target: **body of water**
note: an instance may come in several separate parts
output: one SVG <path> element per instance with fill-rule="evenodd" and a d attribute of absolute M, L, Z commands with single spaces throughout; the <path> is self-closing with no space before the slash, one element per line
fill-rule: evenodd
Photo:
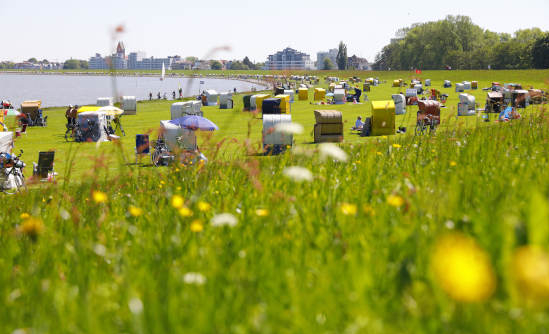
<path fill-rule="evenodd" d="M 176 91 L 177 97 L 179 88 L 182 88 L 184 97 L 194 96 L 207 89 L 213 89 L 219 92 L 230 91 L 236 88 L 238 92 L 264 89 L 263 86 L 243 81 L 224 79 L 200 78 L 179 78 L 167 77 L 162 81 L 157 77 L 115 77 L 107 76 L 45 75 L 9 74 L 0 72 L 0 100 L 4 99 L 9 100 L 17 109 L 24 100 L 42 100 L 42 107 L 66 106 L 70 104 L 75 105 L 84 105 L 95 104 L 98 97 L 126 96 L 136 96 L 138 100 L 148 100 L 150 92 L 155 100 L 159 91 L 162 97 L 165 93 L 168 99 L 172 99 L 172 92 Z"/>

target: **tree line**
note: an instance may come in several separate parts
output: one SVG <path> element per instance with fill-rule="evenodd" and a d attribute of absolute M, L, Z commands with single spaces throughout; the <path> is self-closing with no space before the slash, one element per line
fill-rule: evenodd
<path fill-rule="evenodd" d="M 549 68 L 549 32 L 545 32 L 538 28 L 518 30 L 513 34 L 493 32 L 482 28 L 472 22 L 471 18 L 464 16 L 447 16 L 444 20 L 415 24 L 409 27 L 398 30 L 394 39 L 377 54 L 373 68 L 378 70 L 441 69 L 449 68 L 456 69 L 512 69 Z"/>

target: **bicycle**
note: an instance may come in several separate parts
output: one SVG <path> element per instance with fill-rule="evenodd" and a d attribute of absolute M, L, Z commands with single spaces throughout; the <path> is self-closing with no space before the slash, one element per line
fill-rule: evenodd
<path fill-rule="evenodd" d="M 6 152 L 0 153 L 0 191 L 1 191 L 7 194 L 14 194 L 18 192 L 22 189 L 26 189 L 25 178 L 23 172 L 23 168 L 27 165 L 19 159 L 23 153 L 23 150 L 20 150 L 20 154 L 16 156 L 10 155 L 12 154 Z"/>

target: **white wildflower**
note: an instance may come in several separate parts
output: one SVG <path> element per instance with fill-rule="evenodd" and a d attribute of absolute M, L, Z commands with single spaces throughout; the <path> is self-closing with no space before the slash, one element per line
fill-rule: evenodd
<path fill-rule="evenodd" d="M 293 167 L 288 167 L 283 170 L 283 174 L 294 181 L 299 182 L 307 181 L 309 182 L 313 180 L 313 176 L 311 172 L 307 169 L 302 167 L 296 166 L 291 166 Z"/>
<path fill-rule="evenodd" d="M 303 133 L 304 129 L 302 125 L 298 123 L 293 122 L 291 123 L 279 123 L 275 125 L 275 131 L 277 132 L 286 134 L 291 135 L 297 135 Z"/>
<path fill-rule="evenodd" d="M 184 283 L 189 284 L 202 285 L 206 282 L 206 278 L 200 273 L 194 272 L 187 272 L 183 277 L 183 279 Z"/>
<path fill-rule="evenodd" d="M 59 210 L 59 214 L 62 219 L 64 220 L 68 220 L 70 217 L 70 213 L 66 210 L 64 208 L 60 208 Z"/>
<path fill-rule="evenodd" d="M 96 244 L 94 248 L 94 252 L 99 256 L 104 257 L 106 254 L 106 247 L 104 245 L 100 244 Z"/>
<path fill-rule="evenodd" d="M 346 152 L 334 144 L 330 143 L 324 143 L 319 145 L 320 154 L 322 158 L 324 158 L 328 157 L 338 161 L 345 162 L 348 160 L 348 156 Z"/>
<path fill-rule="evenodd" d="M 234 227 L 238 222 L 237 218 L 233 215 L 229 213 L 223 213 L 221 214 L 215 215 L 210 221 L 212 225 L 217 227 L 224 226 Z"/>
<path fill-rule="evenodd" d="M 142 313 L 143 309 L 143 304 L 141 300 L 139 298 L 135 297 L 128 302 L 128 306 L 131 312 L 136 315 Z"/>

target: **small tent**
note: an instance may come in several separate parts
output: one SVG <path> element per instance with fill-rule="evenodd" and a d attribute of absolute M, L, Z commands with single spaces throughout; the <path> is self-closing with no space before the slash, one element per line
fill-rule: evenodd
<path fill-rule="evenodd" d="M 471 116 L 476 115 L 475 103 L 475 99 L 474 95 L 464 94 L 463 93 L 459 95 L 459 99 L 460 101 L 458 105 L 458 116 Z"/>
<path fill-rule="evenodd" d="M 498 114 L 503 110 L 504 104 L 504 100 L 503 95 L 501 92 L 493 91 L 487 93 L 487 97 L 486 101 L 485 112 L 490 113 L 498 113 Z"/>
<path fill-rule="evenodd" d="M 288 102 L 293 103 L 294 101 L 295 91 L 290 89 L 286 89 L 285 91 L 284 89 L 284 95 L 289 95 L 290 97 L 290 101 Z"/>
<path fill-rule="evenodd" d="M 99 97 L 98 96 L 96 105 L 101 107 L 106 106 L 112 106 L 113 104 L 113 98 L 111 97 Z"/>
<path fill-rule="evenodd" d="M 331 110 L 315 110 L 314 113 L 316 122 L 314 126 L 314 143 L 325 142 L 342 142 L 344 137 L 343 136 L 343 119 L 341 111 Z"/>
<path fill-rule="evenodd" d="M 308 100 L 308 89 L 306 88 L 299 88 L 298 90 L 298 94 L 299 100 Z"/>
<path fill-rule="evenodd" d="M 431 79 L 426 79 L 425 81 L 425 85 L 426 87 L 430 87 L 431 85 Z"/>
<path fill-rule="evenodd" d="M 219 108 L 222 109 L 231 109 L 233 108 L 232 93 L 230 92 L 223 92 L 219 94 Z"/>
<path fill-rule="evenodd" d="M 344 89 L 336 89 L 335 88 L 333 100 L 334 98 L 334 104 L 345 104 L 346 98 L 346 94 Z"/>
<path fill-rule="evenodd" d="M 107 115 L 105 112 L 97 111 L 87 111 L 85 112 L 79 112 L 77 121 L 83 136 L 80 140 L 90 142 L 104 141 L 108 141 L 107 132 L 106 134 L 105 128 L 108 126 Z"/>
<path fill-rule="evenodd" d="M 11 153 L 13 146 L 13 132 L 0 132 L 0 152 L 9 153 Z"/>
<path fill-rule="evenodd" d="M 124 110 L 124 115 L 136 115 L 137 109 L 137 104 L 136 97 L 134 96 L 123 96 L 122 99 L 121 105 L 121 109 Z"/>
<path fill-rule="evenodd" d="M 478 81 L 472 81 L 471 84 L 471 89 L 473 90 L 477 90 L 478 88 Z"/>
<path fill-rule="evenodd" d="M 279 95 L 275 96 L 275 98 L 279 98 L 281 100 L 280 105 L 280 109 L 281 113 L 286 114 L 290 114 L 291 110 L 290 97 L 291 96 L 287 95 L 282 94 L 284 95 Z"/>
<path fill-rule="evenodd" d="M 314 93 L 314 101 L 321 101 L 325 99 L 326 95 L 326 90 L 322 88 L 315 88 Z"/>
<path fill-rule="evenodd" d="M 402 94 L 396 94 L 392 95 L 392 97 L 393 100 L 395 105 L 395 114 L 398 115 L 402 115 L 406 113 L 406 99 L 404 95 Z"/>
<path fill-rule="evenodd" d="M 455 92 L 461 93 L 464 92 L 465 88 L 464 84 L 460 83 L 456 83 L 455 88 Z"/>
<path fill-rule="evenodd" d="M 451 88 L 452 86 L 452 85 L 451 81 L 447 80 L 445 80 L 443 86 L 445 88 Z"/>
<path fill-rule="evenodd" d="M 391 100 L 389 101 L 372 101 L 371 106 L 372 106 L 371 133 L 372 136 L 389 135 L 395 134 L 395 103 Z"/>
<path fill-rule="evenodd" d="M 263 114 L 263 124 L 262 137 L 263 147 L 266 152 L 278 153 L 285 150 L 289 146 L 293 145 L 293 135 L 291 134 L 280 131 L 277 131 L 277 127 L 283 124 L 291 124 L 292 120 L 291 115 L 287 114 Z"/>
<path fill-rule="evenodd" d="M 163 139 L 166 145 L 171 152 L 174 152 L 178 150 L 197 150 L 196 136 L 195 131 L 188 129 L 183 128 L 177 125 L 173 124 L 168 120 L 161 120 L 160 122 L 159 139 Z"/>
<path fill-rule="evenodd" d="M 463 85 L 464 90 L 471 90 L 472 86 L 471 82 L 467 81 L 465 81 L 462 83 Z"/>
<path fill-rule="evenodd" d="M 210 89 L 211 90 L 206 90 L 204 93 L 205 97 L 205 101 L 204 105 L 207 106 L 216 106 L 217 104 L 218 99 L 219 95 L 217 92 L 217 91 Z"/>
<path fill-rule="evenodd" d="M 252 100 L 255 96 L 255 98 L 252 102 L 252 104 L 253 104 L 255 100 L 255 109 L 253 105 L 252 105 L 253 110 L 257 110 L 258 113 L 262 113 L 262 104 L 263 100 L 268 99 L 266 98 L 272 97 L 268 94 L 258 94 L 253 96 L 252 95 Z"/>
<path fill-rule="evenodd" d="M 281 109 L 280 107 L 282 99 L 278 98 L 267 98 L 262 101 L 262 113 L 263 115 L 270 114 L 281 114 Z"/>
<path fill-rule="evenodd" d="M 177 102 L 172 104 L 170 108 L 171 118 L 172 120 L 178 118 L 190 115 L 202 116 L 203 114 L 201 110 L 201 105 L 202 105 L 200 101 L 187 101 L 183 102 Z"/>

